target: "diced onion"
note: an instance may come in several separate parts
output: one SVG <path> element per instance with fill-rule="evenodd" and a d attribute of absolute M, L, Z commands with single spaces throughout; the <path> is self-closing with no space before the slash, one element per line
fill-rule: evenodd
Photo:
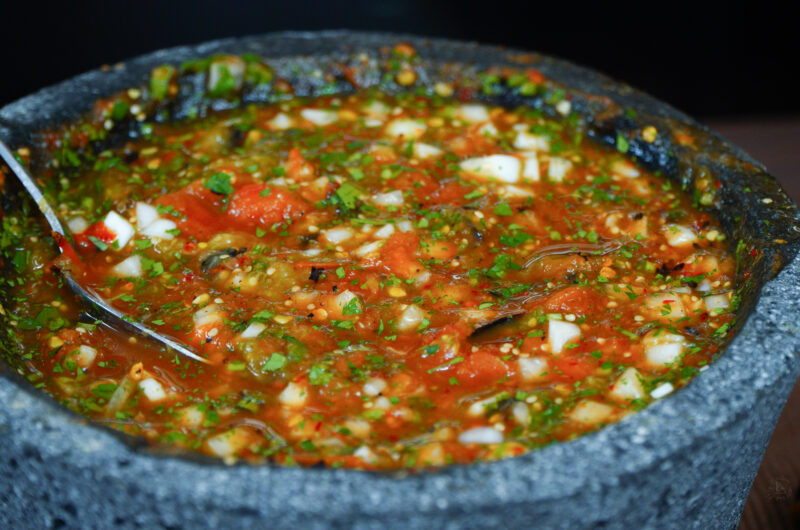
<path fill-rule="evenodd" d="M 684 337 L 676 334 L 662 332 L 649 332 L 643 339 L 643 343 L 645 351 L 645 355 L 650 364 L 657 366 L 662 366 L 673 363 L 678 360 L 683 351 L 686 341 Z"/>
<path fill-rule="evenodd" d="M 412 331 L 417 329 L 422 321 L 422 319 L 426 317 L 425 311 L 415 304 L 410 304 L 404 309 L 396 323 L 396 328 L 400 331 Z"/>
<path fill-rule="evenodd" d="M 75 234 L 79 234 L 83 232 L 88 228 L 89 224 L 85 218 L 81 216 L 74 216 L 66 222 L 71 233 Z"/>
<path fill-rule="evenodd" d="M 143 202 L 137 202 L 135 211 L 136 211 L 137 226 L 139 230 L 141 230 L 147 227 L 158 219 L 159 215 L 157 209 L 151 205 Z"/>
<path fill-rule="evenodd" d="M 409 119 L 398 119 L 389 123 L 384 132 L 390 137 L 405 140 L 412 140 L 420 137 L 426 130 L 427 126 L 422 122 Z"/>
<path fill-rule="evenodd" d="M 138 277 L 142 276 L 142 268 L 140 255 L 132 255 L 122 261 L 113 267 L 112 270 L 113 274 L 120 277 Z"/>
<path fill-rule="evenodd" d="M 326 240 L 335 245 L 345 241 L 353 237 L 353 232 L 350 228 L 344 227 L 338 227 L 336 228 L 332 228 L 324 231 L 323 234 Z"/>
<path fill-rule="evenodd" d="M 124 218 L 114 211 L 110 211 L 103 220 L 103 223 L 108 230 L 115 235 L 115 240 L 118 244 L 118 248 L 121 249 L 125 247 L 135 233 L 133 226 Z"/>
<path fill-rule="evenodd" d="M 482 123 L 488 121 L 490 118 L 488 110 L 485 106 L 477 104 L 466 104 L 455 109 L 454 116 L 459 119 L 469 123 Z"/>
<path fill-rule="evenodd" d="M 508 155 L 491 155 L 481 157 L 473 158 L 462 161 L 460 165 L 463 170 L 478 176 L 494 179 L 510 183 L 514 183 L 518 181 L 520 177 L 521 164 L 518 158 Z"/>
<path fill-rule="evenodd" d="M 386 241 L 381 240 L 365 244 L 360 247 L 353 252 L 359 257 L 365 257 L 378 251 L 385 242 Z"/>
<path fill-rule="evenodd" d="M 382 239 L 386 239 L 392 235 L 395 231 L 395 227 L 391 224 L 387 224 L 380 228 L 373 234 L 375 238 Z"/>
<path fill-rule="evenodd" d="M 372 202 L 380 206 L 399 206 L 404 203 L 404 199 L 403 194 L 401 190 L 396 190 L 389 192 L 376 194 L 372 196 Z"/>
<path fill-rule="evenodd" d="M 269 123 L 270 127 L 275 130 L 285 130 L 291 127 L 292 123 L 290 118 L 286 114 L 282 113 L 277 113 Z"/>
<path fill-rule="evenodd" d="M 167 394 L 160 382 L 153 378 L 147 378 L 139 381 L 138 385 L 147 399 L 151 402 L 158 402 L 167 398 Z"/>
<path fill-rule="evenodd" d="M 527 180 L 534 181 L 540 181 L 540 171 L 538 157 L 534 154 L 525 154 L 524 157 L 524 162 L 523 166 L 522 177 Z"/>
<path fill-rule="evenodd" d="M 665 382 L 660 385 L 653 390 L 650 394 L 654 399 L 660 399 L 668 395 L 674 391 L 674 387 L 670 382 Z"/>
<path fill-rule="evenodd" d="M 717 295 L 709 295 L 703 299 L 705 303 L 707 309 L 712 312 L 719 313 L 725 312 L 729 306 L 729 302 L 727 294 L 719 294 Z"/>
<path fill-rule="evenodd" d="M 308 394 L 304 387 L 292 382 L 290 382 L 284 390 L 279 394 L 278 399 L 284 405 L 295 408 L 301 407 L 305 404 Z"/>
<path fill-rule="evenodd" d="M 568 417 L 572 420 L 584 424 L 589 425 L 607 422 L 613 417 L 615 409 L 609 405 L 589 400 L 585 400 L 580 402 L 568 413 Z"/>
<path fill-rule="evenodd" d="M 672 224 L 665 227 L 665 236 L 669 245 L 675 247 L 680 247 L 690 245 L 696 241 L 697 241 L 697 236 L 690 228 L 679 225 Z"/>
<path fill-rule="evenodd" d="M 548 178 L 553 181 L 561 183 L 572 167 L 572 162 L 566 159 L 558 157 L 551 157 L 549 162 L 548 173 Z"/>
<path fill-rule="evenodd" d="M 142 230 L 141 229 L 141 234 L 149 237 L 161 239 L 171 239 L 175 236 L 169 231 L 176 230 L 176 225 L 173 221 L 165 219 L 157 219 Z"/>
<path fill-rule="evenodd" d="M 559 320 L 551 319 L 548 325 L 548 339 L 550 346 L 551 353 L 560 353 L 565 345 L 571 340 L 581 335 L 581 331 L 579 326 L 575 324 Z"/>
<path fill-rule="evenodd" d="M 521 150 L 528 150 L 549 152 L 550 148 L 549 140 L 547 138 L 524 131 L 519 131 L 516 136 L 513 144 L 514 148 Z"/>
<path fill-rule="evenodd" d="M 442 150 L 432 145 L 424 143 L 419 142 L 415 142 L 413 147 L 414 151 L 414 155 L 416 158 L 423 159 L 435 158 L 443 154 Z"/>
<path fill-rule="evenodd" d="M 519 373 L 521 378 L 526 381 L 532 381 L 541 378 L 543 374 L 547 371 L 548 367 L 547 361 L 545 359 L 538 357 L 521 357 L 518 359 Z"/>
<path fill-rule="evenodd" d="M 89 368 L 93 364 L 97 354 L 97 350 L 95 348 L 85 345 L 80 345 L 74 358 L 77 364 L 83 368 Z"/>
<path fill-rule="evenodd" d="M 266 328 L 265 324 L 261 322 L 252 322 L 240 335 L 241 339 L 246 339 L 258 337 Z"/>
<path fill-rule="evenodd" d="M 620 375 L 614 383 L 609 395 L 614 399 L 624 402 L 628 402 L 632 400 L 644 398 L 645 394 L 645 390 L 640 380 L 639 372 L 633 367 L 629 367 Z"/>
<path fill-rule="evenodd" d="M 384 379 L 376 377 L 369 378 L 364 384 L 363 387 L 364 394 L 371 396 L 377 396 L 387 387 L 387 383 Z"/>
<path fill-rule="evenodd" d="M 307 108 L 302 110 L 300 113 L 303 118 L 312 123 L 318 126 L 324 126 L 332 124 L 338 120 L 338 113 L 328 110 Z"/>
<path fill-rule="evenodd" d="M 462 444 L 497 444 L 503 442 L 503 436 L 501 432 L 491 427 L 476 427 L 460 433 L 457 440 Z"/>

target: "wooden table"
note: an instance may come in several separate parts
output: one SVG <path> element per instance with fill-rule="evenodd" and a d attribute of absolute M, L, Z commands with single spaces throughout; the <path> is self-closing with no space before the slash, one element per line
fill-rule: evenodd
<path fill-rule="evenodd" d="M 795 387 L 785 407 L 774 432 L 749 495 L 739 526 L 740 530 L 800 528 L 800 449 L 800 381 Z M 764 164 L 781 182 L 788 193 L 796 202 L 800 204 L 800 118 L 783 120 L 761 119 L 705 122 L 713 129 L 744 149 Z"/>

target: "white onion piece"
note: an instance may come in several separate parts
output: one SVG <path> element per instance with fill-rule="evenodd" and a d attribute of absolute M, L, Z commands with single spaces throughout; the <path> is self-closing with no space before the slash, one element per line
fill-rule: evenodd
<path fill-rule="evenodd" d="M 548 173 L 548 178 L 553 181 L 560 182 L 564 179 L 572 167 L 572 162 L 566 159 L 558 157 L 551 157 L 549 162 Z"/>
<path fill-rule="evenodd" d="M 550 149 L 549 141 L 547 138 L 537 135 L 529 133 L 523 130 L 518 132 L 515 138 L 513 145 L 516 149 L 523 150 L 543 151 L 547 153 Z"/>
<path fill-rule="evenodd" d="M 403 194 L 401 190 L 395 190 L 390 192 L 376 194 L 372 196 L 372 202 L 377 205 L 382 206 L 399 206 L 404 204 L 404 199 Z"/>
<path fill-rule="evenodd" d="M 457 440 L 462 444 L 497 444 L 503 442 L 503 435 L 497 430 L 491 427 L 477 427 L 460 433 Z"/>
<path fill-rule="evenodd" d="M 159 215 L 157 209 L 151 205 L 143 202 L 137 202 L 135 209 L 138 229 L 141 230 L 147 227 L 158 219 Z"/>
<path fill-rule="evenodd" d="M 491 155 L 487 156 L 473 158 L 462 161 L 460 165 L 463 170 L 478 176 L 488 178 L 510 183 L 514 183 L 519 182 L 521 166 L 519 159 L 513 156 L 507 155 Z"/>
<path fill-rule="evenodd" d="M 627 161 L 616 161 L 612 166 L 612 171 L 621 176 L 628 178 L 637 178 L 640 174 L 637 168 L 631 163 Z"/>
<path fill-rule="evenodd" d="M 397 227 L 399 231 L 406 233 L 411 231 L 413 230 L 413 226 L 411 222 L 407 220 L 402 220 L 397 223 Z"/>
<path fill-rule="evenodd" d="M 478 129 L 478 133 L 482 136 L 489 137 L 495 137 L 500 133 L 492 122 L 487 122 Z"/>
<path fill-rule="evenodd" d="M 124 218 L 114 211 L 110 211 L 103 220 L 103 223 L 108 230 L 115 235 L 115 240 L 120 250 L 125 247 L 135 233 L 133 226 Z"/>
<path fill-rule="evenodd" d="M 122 277 L 141 277 L 143 272 L 140 256 L 136 255 L 132 255 L 119 263 L 112 268 L 112 273 L 117 276 Z"/>
<path fill-rule="evenodd" d="M 669 245 L 675 247 L 680 247 L 690 245 L 696 241 L 697 241 L 697 236 L 690 228 L 679 225 L 672 224 L 665 227 L 665 237 Z"/>
<path fill-rule="evenodd" d="M 372 396 L 377 396 L 387 387 L 387 383 L 384 379 L 376 377 L 372 377 L 365 382 L 363 386 L 363 391 L 365 395 Z"/>
<path fill-rule="evenodd" d="M 149 237 L 160 239 L 173 239 L 174 235 L 169 232 L 176 229 L 176 225 L 173 221 L 165 219 L 157 219 L 142 230 L 141 229 L 141 234 Z"/>
<path fill-rule="evenodd" d="M 77 353 L 74 355 L 74 359 L 81 368 L 89 368 L 93 364 L 97 354 L 97 350 L 94 348 L 86 345 L 82 345 L 77 349 Z"/>
<path fill-rule="evenodd" d="M 417 329 L 422 321 L 422 319 L 426 317 L 426 312 L 416 305 L 412 304 L 406 307 L 401 314 L 400 317 L 396 323 L 396 328 L 400 331 L 413 331 Z"/>
<path fill-rule="evenodd" d="M 428 144 L 419 142 L 415 142 L 413 148 L 415 157 L 421 159 L 425 159 L 434 158 L 442 155 L 443 151 L 435 146 Z"/>
<path fill-rule="evenodd" d="M 469 123 L 482 123 L 488 121 L 490 118 L 488 110 L 485 106 L 477 104 L 466 104 L 455 109 L 454 116 L 459 119 Z"/>
<path fill-rule="evenodd" d="M 206 443 L 212 453 L 219 457 L 224 458 L 232 457 L 240 450 L 247 446 L 250 441 L 250 437 L 245 430 L 238 428 L 233 428 L 231 430 L 218 434 L 212 436 L 207 439 Z"/>
<path fill-rule="evenodd" d="M 538 157 L 534 154 L 524 154 L 524 162 L 523 166 L 522 177 L 527 180 L 534 181 L 540 181 L 540 171 Z"/>
<path fill-rule="evenodd" d="M 354 252 L 357 256 L 363 258 L 377 252 L 386 241 L 380 240 L 369 243 L 363 245 L 358 248 Z"/>
<path fill-rule="evenodd" d="M 289 407 L 296 408 L 302 407 L 305 403 L 308 395 L 304 387 L 292 382 L 290 382 L 284 390 L 279 394 L 278 399 L 280 403 Z"/>
<path fill-rule="evenodd" d="M 254 322 L 249 324 L 247 328 L 240 334 L 240 338 L 244 339 L 248 339 L 257 337 L 266 329 L 266 325 L 261 322 Z"/>
<path fill-rule="evenodd" d="M 371 118 L 378 120 L 385 119 L 388 115 L 391 109 L 386 105 L 382 102 L 377 100 L 373 100 L 363 107 L 364 113 Z"/>
<path fill-rule="evenodd" d="M 88 228 L 89 224 L 85 218 L 81 216 L 77 216 L 70 218 L 67 222 L 68 227 L 71 233 L 75 234 L 79 234 L 83 232 Z"/>
<path fill-rule="evenodd" d="M 288 129 L 292 126 L 292 122 L 290 118 L 286 114 L 282 113 L 277 113 L 269 123 L 271 129 L 278 130 L 284 130 Z"/>
<path fill-rule="evenodd" d="M 211 304 L 193 313 L 193 317 L 196 327 L 203 327 L 216 322 L 222 320 L 223 314 L 216 304 Z"/>
<path fill-rule="evenodd" d="M 411 140 L 419 138 L 426 130 L 427 126 L 422 122 L 410 119 L 398 119 L 389 123 L 384 131 L 388 136 L 396 139 Z"/>
<path fill-rule="evenodd" d="M 344 227 L 339 227 L 335 228 L 332 228 L 324 231 L 323 234 L 326 240 L 332 244 L 336 245 L 345 241 L 353 237 L 353 232 L 350 228 Z"/>
<path fill-rule="evenodd" d="M 668 395 L 674 391 L 674 387 L 671 383 L 667 382 L 660 385 L 653 390 L 650 394 L 654 399 L 660 399 Z"/>
<path fill-rule="evenodd" d="M 369 447 L 365 446 L 361 446 L 353 452 L 353 456 L 360 458 L 367 463 L 374 463 L 377 459 L 375 454 Z"/>
<path fill-rule="evenodd" d="M 676 319 L 684 317 L 686 313 L 682 302 L 678 294 L 673 292 L 663 292 L 647 296 L 644 301 L 646 306 L 650 308 L 657 316 L 669 319 Z"/>
<path fill-rule="evenodd" d="M 138 385 L 147 399 L 151 402 L 158 402 L 167 398 L 167 394 L 160 382 L 152 378 L 147 378 L 139 381 Z"/>
<path fill-rule="evenodd" d="M 328 110 L 307 108 L 302 110 L 300 113 L 303 118 L 312 123 L 318 126 L 324 126 L 332 124 L 338 120 L 338 115 L 336 112 Z"/>
<path fill-rule="evenodd" d="M 559 320 L 551 319 L 548 324 L 548 339 L 551 353 L 560 353 L 569 341 L 580 336 L 581 332 L 580 327 L 575 324 Z"/>
<path fill-rule="evenodd" d="M 519 373 L 521 378 L 525 381 L 533 381 L 541 378 L 544 373 L 548 370 L 548 365 L 545 359 L 538 357 L 520 357 L 518 360 Z"/>
<path fill-rule="evenodd" d="M 686 341 L 683 336 L 663 332 L 650 332 L 643 338 L 643 342 L 646 358 L 651 365 L 662 367 L 666 365 L 674 363 L 679 358 L 683 351 Z"/>
<path fill-rule="evenodd" d="M 718 295 L 709 295 L 703 299 L 706 307 L 710 311 L 716 313 L 722 313 L 726 311 L 729 306 L 729 302 L 727 294 L 720 294 Z"/>
<path fill-rule="evenodd" d="M 645 395 L 645 391 L 640 379 L 639 373 L 634 367 L 629 367 L 620 375 L 614 383 L 612 389 L 609 394 L 611 398 L 618 401 L 627 402 L 637 399 L 642 399 Z"/>
<path fill-rule="evenodd" d="M 589 400 L 579 402 L 567 415 L 571 420 L 588 425 L 607 422 L 613 417 L 615 409 L 609 405 Z"/>
<path fill-rule="evenodd" d="M 387 224 L 382 227 L 373 234 L 375 238 L 382 239 L 386 239 L 390 237 L 395 231 L 395 227 L 391 224 Z"/>
<path fill-rule="evenodd" d="M 511 414 L 514 419 L 520 426 L 527 427 L 530 425 L 531 414 L 528 405 L 523 402 L 517 401 L 512 405 L 511 410 Z"/>

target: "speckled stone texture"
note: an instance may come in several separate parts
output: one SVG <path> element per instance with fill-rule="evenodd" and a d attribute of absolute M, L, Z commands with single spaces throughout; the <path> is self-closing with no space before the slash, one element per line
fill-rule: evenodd
<path fill-rule="evenodd" d="M 788 263 L 778 275 L 763 286 L 757 306 L 724 354 L 685 388 L 646 409 L 596 433 L 508 460 L 409 475 L 385 474 L 343 470 L 236 466 L 229 467 L 201 458 L 160 456 L 109 430 L 83 422 L 31 388 L 12 373 L 0 378 L 0 528 L 41 527 L 98 528 L 118 527 L 301 528 L 335 527 L 472 528 L 546 527 L 551 528 L 734 528 L 775 422 L 800 369 L 800 258 L 787 251 Z M 278 35 L 178 49 L 135 60 L 130 71 L 118 73 L 117 88 L 142 81 L 141 73 L 162 61 L 207 54 L 223 48 L 240 52 L 282 46 L 310 55 L 328 43 L 374 46 L 399 39 L 393 36 L 329 33 L 322 35 Z M 0 110 L 0 119 L 19 123 L 27 116 L 40 124 L 67 115 L 57 86 Z M 475 45 L 433 41 L 454 59 L 464 60 L 464 52 L 476 49 Z M 101 95 L 91 74 L 69 82 L 86 86 L 84 97 Z M 589 84 L 609 81 L 586 72 Z M 571 76 L 583 70 L 561 65 Z M 501 53 L 498 48 L 481 48 L 482 53 Z M 0 120 L 0 135 L 13 136 L 3 125 Z M 678 115 L 670 107 L 662 106 L 666 115 Z M 739 158 L 747 156 L 729 147 Z"/>

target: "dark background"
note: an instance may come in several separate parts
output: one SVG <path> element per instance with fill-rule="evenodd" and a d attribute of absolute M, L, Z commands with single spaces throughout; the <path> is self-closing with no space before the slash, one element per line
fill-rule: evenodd
<path fill-rule="evenodd" d="M 0 106 L 37 89 L 82 72 L 160 48 L 224 37 L 293 29 L 307 30 L 344 28 L 404 32 L 501 44 L 552 54 L 601 71 L 640 88 L 699 118 L 748 115 L 800 113 L 800 100 L 797 96 L 797 38 L 790 16 L 763 2 L 729 2 L 724 5 L 705 2 L 635 2 L 601 0 L 585 5 L 567 0 L 489 1 L 474 4 L 464 1 L 400 0 L 353 0 L 346 2 L 294 0 L 279 2 L 237 1 L 163 1 L 111 2 L 74 1 L 45 3 L 3 0 L 0 16 L 0 45 L 3 51 L 0 66 Z"/>

